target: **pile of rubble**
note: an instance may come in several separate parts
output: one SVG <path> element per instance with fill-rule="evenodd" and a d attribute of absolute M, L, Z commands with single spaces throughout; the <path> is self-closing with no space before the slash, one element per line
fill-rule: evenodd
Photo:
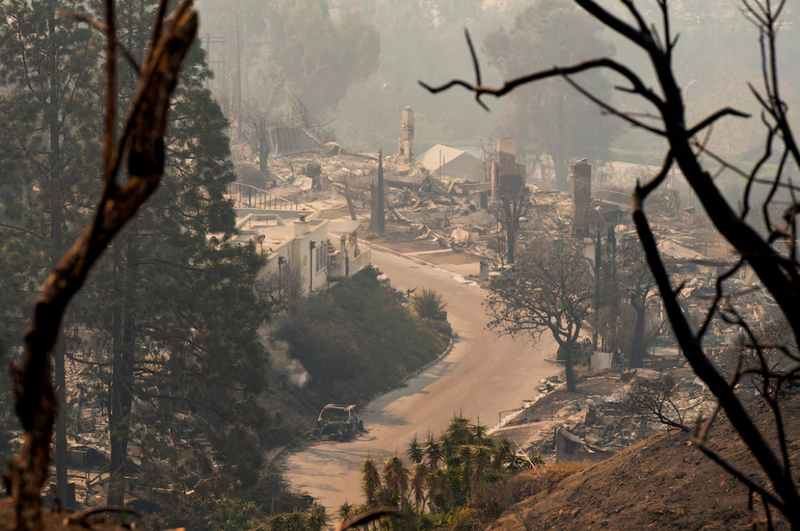
<path fill-rule="evenodd" d="M 588 373 L 577 380 L 577 393 L 568 393 L 559 378 L 543 379 L 539 391 L 544 394 L 516 418 L 494 432 L 492 437 L 513 439 L 528 455 L 540 454 L 545 461 L 571 461 L 604 459 L 620 450 L 654 434 L 665 427 L 652 417 L 632 410 L 627 397 L 637 379 L 653 380 L 666 374 L 649 369 L 608 369 Z M 712 406 L 702 385 L 688 367 L 673 367 L 669 371 L 678 384 L 672 399 L 680 409 L 690 412 L 684 420 L 688 423 L 708 412 Z"/>

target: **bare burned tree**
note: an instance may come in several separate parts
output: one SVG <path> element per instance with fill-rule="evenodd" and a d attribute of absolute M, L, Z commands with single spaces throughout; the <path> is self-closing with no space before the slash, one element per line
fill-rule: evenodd
<path fill-rule="evenodd" d="M 26 330 L 24 352 L 21 363 L 12 366 L 16 411 L 24 430 L 23 445 L 4 474 L 5 487 L 14 502 L 16 522 L 3 522 L 3 527 L 34 531 L 42 528 L 42 517 L 40 491 L 48 475 L 51 441 L 57 409 L 51 371 L 51 361 L 63 315 L 70 300 L 82 286 L 91 268 L 116 235 L 136 214 L 140 208 L 159 186 L 165 163 L 164 141 L 171 98 L 185 56 L 195 37 L 198 23 L 197 13 L 190 9 L 192 0 L 183 0 L 167 20 L 167 0 L 160 1 L 149 48 L 142 65 L 138 65 L 117 40 L 114 0 L 105 0 L 105 22 L 99 22 L 74 13 L 60 14 L 87 22 L 106 35 L 106 76 L 102 175 L 104 185 L 94 219 L 52 271 L 36 301 L 31 319 Z M 116 59 L 119 48 L 140 74 L 136 91 L 118 140 L 116 132 Z M 127 182 L 117 182 L 117 174 L 123 159 L 127 162 Z"/>
<path fill-rule="evenodd" d="M 569 391 L 576 391 L 572 362 L 572 352 L 586 320 L 590 316 L 594 292 L 590 261 L 583 256 L 583 244 L 568 237 L 566 230 L 562 232 L 561 238 L 546 236 L 532 240 L 522 249 L 516 267 L 509 275 L 499 278 L 491 283 L 485 303 L 490 320 L 488 327 L 503 335 L 529 334 L 535 341 L 545 333 L 550 333 L 559 346 L 559 357 L 565 361 L 567 386 Z"/>
<path fill-rule="evenodd" d="M 686 417 L 698 404 L 692 404 L 688 406 L 680 405 L 676 399 L 679 385 L 672 374 L 666 374 L 654 379 L 635 378 L 623 398 L 623 406 L 628 414 L 644 418 L 648 420 L 653 420 L 672 428 L 676 428 L 687 433 L 691 431 L 686 422 Z"/>
<path fill-rule="evenodd" d="M 305 284 L 301 267 L 296 264 L 286 261 L 283 257 L 279 257 L 278 269 L 274 271 L 265 271 L 261 273 L 256 281 L 255 289 L 260 299 L 269 305 L 270 313 L 275 314 L 286 312 L 291 313 L 295 311 L 302 302 L 305 291 Z"/>
<path fill-rule="evenodd" d="M 648 347 L 657 336 L 664 330 L 665 322 L 654 323 L 652 327 L 648 327 L 649 305 L 656 293 L 657 287 L 638 242 L 636 245 L 627 245 L 622 247 L 620 255 L 620 265 L 622 281 L 630 305 L 636 315 L 636 320 L 630 345 L 629 358 L 630 367 L 638 368 L 643 366 L 644 355 Z"/>
<path fill-rule="evenodd" d="M 776 391 L 789 379 L 800 375 L 800 358 L 793 347 L 761 344 L 750 326 L 734 307 L 732 294 L 726 290 L 726 281 L 745 264 L 751 267 L 786 319 L 795 348 L 800 342 L 800 265 L 797 258 L 797 215 L 800 211 L 800 202 L 792 200 L 779 223 L 769 215 L 778 188 L 788 189 L 793 196 L 798 190 L 783 173 L 791 159 L 800 166 L 800 150 L 787 117 L 788 107 L 781 95 L 776 53 L 779 18 L 786 5 L 786 0 L 742 0 L 745 13 L 758 30 L 762 54 L 763 88 L 749 87 L 762 107 L 761 120 L 766 131 L 765 153 L 748 172 L 729 163 L 706 147 L 713 124 L 724 118 L 746 118 L 750 116 L 726 106 L 695 124 L 687 124 L 683 95 L 674 73 L 673 52 L 679 40 L 670 27 L 669 0 L 657 0 L 660 13 L 659 25 L 649 24 L 632 0 L 621 0 L 628 17 L 623 19 L 600 6 L 595 0 L 574 0 L 581 7 L 608 28 L 633 44 L 648 56 L 658 87 L 650 89 L 632 69 L 610 58 L 599 58 L 567 66 L 559 66 L 513 79 L 496 88 L 482 86 L 478 60 L 468 39 L 475 67 L 476 84 L 457 79 L 439 87 L 423 86 L 436 93 L 458 85 L 472 91 L 481 106 L 485 95 L 502 96 L 523 85 L 559 76 L 607 112 L 633 125 L 665 139 L 669 146 L 661 170 L 648 182 L 637 185 L 633 198 L 633 218 L 650 268 L 657 285 L 675 335 L 687 361 L 718 401 L 718 407 L 697 431 L 693 442 L 707 455 L 746 486 L 750 490 L 751 508 L 753 497 L 760 498 L 772 527 L 771 511 L 778 510 L 795 530 L 800 530 L 800 495 L 793 479 L 783 416 Z M 646 199 L 662 185 L 674 164 L 678 165 L 712 223 L 739 255 L 735 264 L 716 279 L 716 294 L 698 331 L 693 331 L 678 301 L 680 288 L 673 288 L 644 209 Z M 703 339 L 715 315 L 743 331 L 760 362 L 756 368 L 735 370 L 732 380 L 726 380 L 703 349 Z M 706 445 L 709 429 L 722 410 L 768 480 L 768 485 L 752 479 L 731 465 Z M 626 112 L 584 90 L 572 76 L 592 70 L 607 70 L 624 78 L 629 85 L 616 87 L 619 91 L 642 98 L 654 111 L 645 114 Z M 736 394 L 736 384 L 742 376 L 755 373 L 774 386 L 763 385 L 762 396 L 772 411 L 778 440 L 776 452 Z M 726 201 L 703 162 L 705 157 L 746 180 L 740 209 L 737 213 Z M 753 206 L 752 193 L 755 186 L 764 184 L 769 190 L 761 206 L 764 230 L 760 231 L 746 219 Z M 766 346 L 778 348 L 793 362 L 787 369 L 772 368 L 763 355 Z M 774 152 L 780 161 L 772 175 L 763 175 Z"/>
<path fill-rule="evenodd" d="M 295 126 L 303 128 L 311 132 L 317 136 L 320 141 L 325 142 L 332 140 L 332 133 L 330 127 L 337 117 L 324 110 L 316 114 L 312 113 L 300 98 L 292 91 L 292 102 L 291 119 Z"/>

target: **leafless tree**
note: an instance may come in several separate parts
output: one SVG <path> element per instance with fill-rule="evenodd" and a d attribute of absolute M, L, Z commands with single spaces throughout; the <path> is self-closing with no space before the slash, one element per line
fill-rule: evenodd
<path fill-rule="evenodd" d="M 16 411 L 24 430 L 23 446 L 10 463 L 3 477 L 6 489 L 13 499 L 16 512 L 16 530 L 41 530 L 42 520 L 40 492 L 49 472 L 50 448 L 57 408 L 51 371 L 51 362 L 63 316 L 68 303 L 82 286 L 91 268 L 119 231 L 135 216 L 139 209 L 159 186 L 165 163 L 164 142 L 171 99 L 184 58 L 195 37 L 198 21 L 196 12 L 190 10 L 192 0 L 183 0 L 170 17 L 166 17 L 168 6 L 166 0 L 160 1 L 149 48 L 141 65 L 136 64 L 134 57 L 117 41 L 114 0 L 105 0 L 105 21 L 99 22 L 75 13 L 61 13 L 88 23 L 105 34 L 107 41 L 106 51 L 105 124 L 103 144 L 103 188 L 93 221 L 54 268 L 35 302 L 33 313 L 25 333 L 24 353 L 21 362 L 12 367 Z M 118 139 L 116 129 L 117 53 L 120 49 L 139 74 L 137 88 Z M 116 175 L 123 160 L 127 161 L 127 180 L 119 183 Z M 2 522 L 11 528 L 15 523 Z"/>
<path fill-rule="evenodd" d="M 697 408 L 702 401 L 697 400 L 689 404 L 682 404 L 677 400 L 678 384 L 673 375 L 668 373 L 652 379 L 635 377 L 623 398 L 623 404 L 626 414 L 632 415 L 656 421 L 669 427 L 676 428 L 688 433 L 692 431 L 687 424 L 687 415 Z"/>
<path fill-rule="evenodd" d="M 333 134 L 330 128 L 331 124 L 338 118 L 334 115 L 332 115 L 327 111 L 323 111 L 317 114 L 312 113 L 298 96 L 292 91 L 292 105 L 291 116 L 292 123 L 297 127 L 301 127 L 312 133 L 322 142 L 333 141 Z"/>
<path fill-rule="evenodd" d="M 274 314 L 285 312 L 291 313 L 296 310 L 303 299 L 305 288 L 301 267 L 294 263 L 290 263 L 279 257 L 279 265 L 276 271 L 265 271 L 260 274 L 256 282 L 255 288 L 259 298 L 270 306 L 270 312 Z"/>
<path fill-rule="evenodd" d="M 583 244 L 562 233 L 561 238 L 541 237 L 532 240 L 521 250 L 518 262 L 512 271 L 504 277 L 499 278 L 490 285 L 485 303 L 490 320 L 488 327 L 503 335 L 529 334 L 535 341 L 544 333 L 550 333 L 559 345 L 559 356 L 565 360 L 567 386 L 569 391 L 576 391 L 572 362 L 572 350 L 589 315 L 594 297 L 594 288 L 591 276 L 591 263 L 583 256 Z"/>
<path fill-rule="evenodd" d="M 491 166 L 497 155 L 497 150 L 496 143 L 490 138 L 485 138 L 481 137 L 478 141 L 475 146 L 481 151 L 481 162 L 479 167 L 478 165 L 478 178 L 479 182 L 489 182 L 491 177 Z"/>
<path fill-rule="evenodd" d="M 585 11 L 647 55 L 657 87 L 651 89 L 633 69 L 610 58 L 598 58 L 571 65 L 555 67 L 510 80 L 497 88 L 482 86 L 479 63 L 469 39 L 477 83 L 455 80 L 439 87 L 424 86 L 434 93 L 459 85 L 473 92 L 480 105 L 485 95 L 500 97 L 523 85 L 558 76 L 606 111 L 637 127 L 663 138 L 669 146 L 661 170 L 649 181 L 638 184 L 633 195 L 633 219 L 650 268 L 662 298 L 675 335 L 690 366 L 717 399 L 718 407 L 696 432 L 693 443 L 749 489 L 751 502 L 755 496 L 761 500 L 772 528 L 771 512 L 777 510 L 786 518 L 792 529 L 800 530 L 800 494 L 794 482 L 783 416 L 778 398 L 781 385 L 800 374 L 800 357 L 795 349 L 800 342 L 800 266 L 797 257 L 797 216 L 800 205 L 794 198 L 798 190 L 784 174 L 788 164 L 800 165 L 800 149 L 788 119 L 788 106 L 781 95 L 777 55 L 779 19 L 786 6 L 786 0 L 743 0 L 744 12 L 759 32 L 763 71 L 762 88 L 749 85 L 762 110 L 760 117 L 767 137 L 763 154 L 750 170 L 742 170 L 711 151 L 706 145 L 714 124 L 721 119 L 746 118 L 750 115 L 726 106 L 694 124 L 688 124 L 682 90 L 675 77 L 673 54 L 679 40 L 672 30 L 668 0 L 658 0 L 659 24 L 650 24 L 632 0 L 621 0 L 626 17 L 616 15 L 593 0 L 575 0 Z M 693 330 L 678 300 L 680 289 L 672 286 L 644 208 L 647 198 L 662 186 L 674 164 L 679 167 L 714 226 L 739 255 L 734 265 L 717 277 L 716 294 L 698 331 Z M 780 309 L 792 334 L 790 345 L 764 345 L 734 305 L 734 296 L 726 288 L 726 281 L 746 264 L 753 269 L 763 287 Z M 703 338 L 716 315 L 729 325 L 740 328 L 759 361 L 756 368 L 735 370 L 731 380 L 726 380 L 704 350 Z M 706 445 L 709 430 L 722 410 L 768 480 L 766 484 L 743 473 Z M 617 86 L 618 91 L 641 98 L 653 111 L 646 113 L 629 113 L 589 93 L 574 78 L 575 74 L 597 70 L 610 71 L 628 82 Z M 764 383 L 761 395 L 771 410 L 777 435 L 777 450 L 773 450 L 762 431 L 735 392 L 741 376 L 758 374 Z M 738 212 L 724 198 L 711 173 L 704 166 L 707 161 L 741 177 L 746 185 Z M 747 218 L 753 208 L 752 191 L 759 185 L 769 190 L 761 206 L 764 228 L 760 231 Z M 788 189 L 793 199 L 780 220 L 773 219 L 769 212 L 779 188 Z M 779 348 L 793 363 L 785 369 L 771 367 L 763 355 L 766 347 Z M 776 154 L 779 162 L 773 172 L 764 165 Z"/>

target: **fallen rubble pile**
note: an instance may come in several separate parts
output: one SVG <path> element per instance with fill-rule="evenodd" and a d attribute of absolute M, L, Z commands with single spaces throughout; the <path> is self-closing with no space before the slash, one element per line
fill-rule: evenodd
<path fill-rule="evenodd" d="M 680 419 L 687 424 L 710 410 L 712 405 L 699 382 L 688 367 L 680 366 L 663 373 L 648 369 L 614 369 L 590 372 L 579 378 L 576 393 L 568 393 L 562 385 L 554 386 L 552 379 L 543 380 L 539 391 L 546 395 L 505 426 L 495 431 L 492 437 L 513 439 L 528 455 L 540 455 L 543 460 L 562 462 L 605 459 L 617 452 L 664 429 L 664 425 L 647 411 L 643 411 L 631 403 L 632 390 L 637 388 L 637 382 L 658 380 L 668 374 L 676 383 L 674 391 L 668 398 L 686 415 Z"/>

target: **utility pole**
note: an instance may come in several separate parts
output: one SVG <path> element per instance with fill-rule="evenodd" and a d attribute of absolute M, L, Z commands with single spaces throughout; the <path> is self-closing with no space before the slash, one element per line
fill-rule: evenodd
<path fill-rule="evenodd" d="M 241 40 L 242 26 L 241 21 L 242 17 L 252 16 L 252 13 L 238 13 L 234 15 L 224 15 L 219 18 L 227 19 L 236 18 L 236 81 L 235 94 L 237 102 L 237 133 L 241 135 L 243 118 L 242 111 L 242 71 L 241 48 Z"/>
<path fill-rule="evenodd" d="M 216 70 L 215 66 L 219 66 L 220 72 L 218 73 L 215 72 L 215 77 L 223 77 L 224 75 L 223 68 L 224 70 L 224 56 L 215 60 L 212 51 L 214 46 L 223 45 L 227 42 L 227 38 L 224 36 L 207 34 L 205 38 L 206 44 L 206 63 L 212 70 Z M 206 84 L 211 85 L 211 79 Z"/>
<path fill-rule="evenodd" d="M 240 30 L 241 24 L 239 15 L 237 15 L 237 40 L 236 44 L 237 52 L 237 132 L 240 136 L 242 132 L 242 88 L 241 65 L 240 38 Z"/>
<path fill-rule="evenodd" d="M 310 276 L 309 280 L 310 284 L 309 295 L 313 292 L 314 263 L 313 259 L 314 257 L 313 249 L 314 251 L 316 244 L 313 240 L 309 242 L 309 249 L 310 251 L 309 256 Z"/>
<path fill-rule="evenodd" d="M 379 156 L 378 175 L 377 177 L 378 183 L 377 198 L 377 204 L 376 208 L 377 214 L 377 229 L 379 234 L 383 235 L 385 231 L 385 209 L 384 200 L 385 202 L 384 193 L 384 178 L 382 156 L 382 150 L 379 150 Z"/>

